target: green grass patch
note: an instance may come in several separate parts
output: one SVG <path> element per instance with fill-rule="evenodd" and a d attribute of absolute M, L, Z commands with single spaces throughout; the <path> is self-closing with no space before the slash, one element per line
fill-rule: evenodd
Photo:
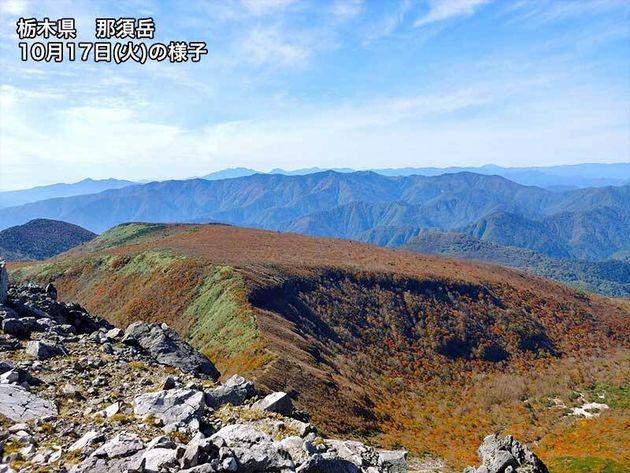
<path fill-rule="evenodd" d="M 197 292 L 196 297 L 183 314 L 189 319 L 190 330 L 187 335 L 190 342 L 207 355 L 210 359 L 219 361 L 224 367 L 228 367 L 233 363 L 247 364 L 252 369 L 268 361 L 268 356 L 261 347 L 256 317 L 247 301 L 245 284 L 240 274 L 230 267 L 216 267 L 205 279 Z"/>
<path fill-rule="evenodd" d="M 598 384 L 593 391 L 594 394 L 593 399 L 598 402 L 606 403 L 611 409 L 630 409 L 630 384 L 627 384 L 619 386 L 612 386 L 605 384 Z M 603 399 L 598 398 L 600 394 L 604 395 Z"/>
<path fill-rule="evenodd" d="M 107 231 L 86 245 L 87 250 L 97 251 L 127 244 L 144 237 L 152 235 L 168 227 L 163 224 L 131 223 L 127 223 L 116 226 Z"/>
<path fill-rule="evenodd" d="M 549 466 L 550 473 L 627 473 L 630 469 L 630 463 L 624 462 L 623 464 L 607 459 L 602 459 L 590 457 L 580 458 L 574 458 L 564 457 L 556 460 Z"/>

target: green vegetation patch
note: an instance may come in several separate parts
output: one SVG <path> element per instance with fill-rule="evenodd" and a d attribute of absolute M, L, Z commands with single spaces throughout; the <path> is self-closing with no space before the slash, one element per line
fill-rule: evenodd
<path fill-rule="evenodd" d="M 630 384 L 627 384 L 619 386 L 611 386 L 607 384 L 598 384 L 593 391 L 595 395 L 593 398 L 597 401 L 605 403 L 612 409 L 630 409 Z M 602 399 L 597 399 L 600 394 L 604 396 Z"/>
<path fill-rule="evenodd" d="M 117 226 L 107 231 L 89 243 L 87 249 L 97 251 L 127 244 L 146 236 L 152 235 L 168 227 L 163 224 L 131 223 L 125 223 Z"/>
<path fill-rule="evenodd" d="M 123 257 L 113 258 L 110 262 L 110 268 L 117 270 L 122 274 L 128 275 L 139 274 L 145 274 L 158 271 L 164 271 L 177 261 L 184 258 L 173 253 L 162 251 L 146 251 L 137 254 L 130 258 Z"/>
<path fill-rule="evenodd" d="M 628 473 L 630 467 L 630 463 L 626 462 L 622 464 L 608 459 L 600 459 L 591 457 L 579 458 L 563 457 L 554 461 L 549 467 L 551 473 Z"/>
<path fill-rule="evenodd" d="M 245 283 L 241 275 L 230 267 L 215 267 L 199 288 L 195 298 L 183 315 L 190 320 L 187 325 L 191 328 L 188 334 L 190 342 L 213 360 L 223 360 L 224 366 L 240 363 L 253 369 L 263 364 L 268 360 L 268 356 L 262 348 L 256 318 L 247 300 Z"/>

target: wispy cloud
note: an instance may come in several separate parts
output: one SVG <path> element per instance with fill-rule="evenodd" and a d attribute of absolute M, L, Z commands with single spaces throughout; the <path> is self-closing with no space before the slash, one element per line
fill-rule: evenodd
<path fill-rule="evenodd" d="M 456 17 L 471 15 L 479 8 L 493 0 L 430 0 L 429 5 L 429 9 L 427 13 L 417 19 L 414 24 L 415 27 L 421 27 L 429 24 L 446 20 Z"/>
<path fill-rule="evenodd" d="M 333 5 L 332 9 L 332 13 L 335 17 L 346 20 L 358 16 L 362 12 L 363 8 L 363 0 L 337 0 Z"/>

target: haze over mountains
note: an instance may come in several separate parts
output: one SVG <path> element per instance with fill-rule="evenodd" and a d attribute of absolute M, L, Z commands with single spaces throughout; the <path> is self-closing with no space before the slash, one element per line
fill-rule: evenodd
<path fill-rule="evenodd" d="M 457 229 L 483 239 L 529 248 L 551 256 L 598 260 L 628 248 L 630 185 L 557 192 L 520 185 L 501 177 L 468 173 L 448 174 L 432 177 L 419 176 L 387 177 L 371 172 L 339 173 L 330 171 L 305 176 L 259 175 L 216 181 L 199 179 L 148 183 L 81 196 L 54 199 L 3 209 L 0 224 L 2 228 L 24 223 L 33 218 L 49 218 L 67 221 L 99 233 L 117 224 L 132 221 L 165 222 L 218 222 L 314 235 L 348 238 L 384 245 L 398 245 L 423 229 Z"/>
<path fill-rule="evenodd" d="M 444 168 L 436 167 L 379 168 L 367 170 L 386 176 L 408 176 L 412 175 L 435 176 L 447 173 L 471 172 L 480 174 L 502 176 L 520 184 L 537 186 L 554 190 L 567 190 L 573 188 L 595 187 L 630 184 L 630 163 L 594 163 L 590 164 L 563 165 L 544 167 L 512 167 L 508 168 L 491 164 L 477 167 L 448 167 Z M 243 167 L 227 169 L 203 176 L 204 179 L 213 180 L 248 176 L 262 172 Z M 337 172 L 347 173 L 358 171 L 350 168 L 322 168 L 314 167 L 289 171 L 282 169 L 273 169 L 268 174 L 299 175 L 312 174 L 331 170 Z"/>
<path fill-rule="evenodd" d="M 118 224 L 132 221 L 163 222 L 221 223 L 318 236 L 352 239 L 385 246 L 399 247 L 407 244 L 427 230 L 455 232 L 477 241 L 493 243 L 475 256 L 458 244 L 448 247 L 460 249 L 461 253 L 452 255 L 494 262 L 527 270 L 610 295 L 628 296 L 630 292 L 625 276 L 630 263 L 624 257 L 630 249 L 630 185 L 610 186 L 563 190 L 522 185 L 500 176 L 465 172 L 436 175 L 385 176 L 374 172 L 342 172 L 328 171 L 301 175 L 259 174 L 237 177 L 248 172 L 244 169 L 233 169 L 227 179 L 195 179 L 130 185 L 97 193 L 45 200 L 3 209 L 0 218 L 0 229 L 22 224 L 36 218 L 63 220 L 100 233 Z M 430 232 L 408 247 L 418 251 L 427 251 L 444 243 L 444 237 Z M 534 262 L 522 263 L 522 253 L 511 263 L 506 246 L 535 251 Z M 623 178 L 624 165 L 618 165 L 618 176 Z M 437 237 L 436 246 L 426 240 Z M 614 263 L 591 265 L 613 259 Z M 551 258 L 542 264 L 539 257 Z M 578 264 L 567 266 L 567 260 Z M 489 257 L 489 248 L 495 253 Z"/>

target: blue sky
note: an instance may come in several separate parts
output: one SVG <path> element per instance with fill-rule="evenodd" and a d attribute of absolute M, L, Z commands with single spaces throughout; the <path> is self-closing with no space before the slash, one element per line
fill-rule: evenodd
<path fill-rule="evenodd" d="M 304 1 L 300 0 L 185 1 L 143 0 L 130 1 L 0 0 L 0 187 L 4 190 L 85 178 L 163 179 L 196 176 L 228 167 L 243 166 L 264 170 L 275 168 L 440 166 L 496 164 L 511 166 L 630 161 L 630 2 L 625 0 L 381 0 Z M 196 64 L 20 63 L 14 22 L 20 17 L 76 17 L 80 40 L 93 41 L 95 17 L 154 17 L 157 29 L 156 40 L 207 41 L 209 54 Z"/>

